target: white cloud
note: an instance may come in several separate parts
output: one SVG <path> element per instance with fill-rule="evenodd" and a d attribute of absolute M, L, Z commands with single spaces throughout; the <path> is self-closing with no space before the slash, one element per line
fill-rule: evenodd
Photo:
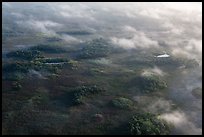
<path fill-rule="evenodd" d="M 72 36 L 64 34 L 64 35 L 61 36 L 61 38 L 65 41 L 69 43 L 76 42 L 82 42 L 82 41 Z"/>
<path fill-rule="evenodd" d="M 126 49 L 137 48 L 157 48 L 159 46 L 157 41 L 153 40 L 147 36 L 144 32 L 140 31 L 138 31 L 134 28 L 130 26 L 125 26 L 124 25 L 123 30 L 133 35 L 131 38 L 123 38 L 111 37 L 111 40 L 114 44 Z"/>
<path fill-rule="evenodd" d="M 177 111 L 175 111 L 171 113 L 165 113 L 160 116 L 161 118 L 166 120 L 167 121 L 171 123 L 177 124 L 181 124 L 182 122 L 186 121 L 186 118 L 184 113 Z"/>
<path fill-rule="evenodd" d="M 147 106 L 147 108 L 146 108 L 149 112 L 154 113 L 163 112 L 167 112 L 171 111 L 172 106 L 172 102 L 167 100 L 161 99 L 163 98 L 158 98 L 157 101 L 154 102 Z"/>
<path fill-rule="evenodd" d="M 161 69 L 156 66 L 153 67 L 155 68 L 145 69 L 143 70 L 142 75 L 142 76 L 146 76 L 155 75 L 155 74 L 161 76 L 163 76 L 167 74 L 161 70 Z"/>
<path fill-rule="evenodd" d="M 189 58 L 194 58 L 200 60 L 202 59 L 202 40 L 191 39 L 185 42 L 186 43 L 179 42 L 171 43 L 170 47 L 171 49 L 171 53 L 175 56 L 183 56 Z"/>
<path fill-rule="evenodd" d="M 202 134 L 202 129 L 197 127 L 187 118 L 186 114 L 181 111 L 174 111 L 170 113 L 165 113 L 160 116 L 160 118 L 166 120 L 168 122 L 173 124 L 174 126 L 174 130 L 180 134 L 184 134 L 193 135 Z"/>
<path fill-rule="evenodd" d="M 135 32 L 133 33 L 137 32 L 136 29 L 131 26 L 126 25 L 122 28 L 124 31 L 131 32 Z"/>
<path fill-rule="evenodd" d="M 22 21 L 17 21 L 17 24 L 21 26 L 22 27 L 28 28 L 30 29 L 34 29 L 36 31 L 45 33 L 49 34 L 56 35 L 55 31 L 51 28 L 60 27 L 64 26 L 63 25 L 52 21 L 47 20 L 43 21 L 36 20 L 30 19 L 32 20 Z"/>
<path fill-rule="evenodd" d="M 134 48 L 136 48 L 135 45 L 134 41 L 130 39 L 120 38 L 112 37 L 111 39 L 113 43 L 120 47 L 127 49 Z"/>
<path fill-rule="evenodd" d="M 53 6 L 53 4 L 48 4 L 55 12 L 55 14 L 60 15 L 63 17 L 68 18 L 76 18 L 89 20 L 94 21 L 96 21 L 94 17 L 94 12 L 91 7 L 90 8 L 86 2 L 86 4 L 80 3 L 55 3 L 57 4 Z"/>

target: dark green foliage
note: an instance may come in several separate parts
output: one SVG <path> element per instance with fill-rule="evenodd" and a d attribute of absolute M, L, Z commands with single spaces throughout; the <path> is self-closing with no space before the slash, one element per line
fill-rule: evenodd
<path fill-rule="evenodd" d="M 86 46 L 82 48 L 82 49 L 77 57 L 83 59 L 95 58 L 100 57 L 105 57 L 109 54 L 110 50 L 108 46 L 108 44 L 105 40 L 101 39 L 96 39 L 88 43 L 87 44 Z"/>
<path fill-rule="evenodd" d="M 169 127 L 166 122 L 159 119 L 154 115 L 150 113 L 139 113 L 135 115 L 134 115 L 129 123 L 130 129 L 130 133 L 133 135 L 165 135 L 169 134 Z"/>
<path fill-rule="evenodd" d="M 57 63 L 64 62 L 68 62 L 69 60 L 65 58 L 47 58 L 45 59 L 44 59 L 39 60 L 43 63 Z"/>
<path fill-rule="evenodd" d="M 114 107 L 124 109 L 131 109 L 133 106 L 134 105 L 132 101 L 129 99 L 123 97 L 120 97 L 113 99 L 112 102 L 111 102 Z"/>
<path fill-rule="evenodd" d="M 91 35 L 92 33 L 85 31 L 60 31 L 62 32 L 58 32 L 58 34 L 62 34 L 73 35 Z"/>
<path fill-rule="evenodd" d="M 42 70 L 42 69 L 52 72 L 57 73 L 59 70 L 63 68 L 63 66 L 67 66 L 73 70 L 73 69 L 77 69 L 78 63 L 77 61 L 72 60 L 65 58 L 42 58 L 44 59 L 39 59 L 32 62 L 34 65 L 35 63 L 34 68 L 36 70 Z"/>
<path fill-rule="evenodd" d="M 62 68 L 62 64 L 46 64 L 39 61 L 36 61 L 29 64 L 31 65 L 30 68 L 31 69 L 33 69 L 38 71 L 42 70 L 47 71 L 53 73 L 58 73 L 61 68 Z"/>
<path fill-rule="evenodd" d="M 167 66 L 174 67 L 178 67 L 182 65 L 184 65 L 188 68 L 192 68 L 197 66 L 199 65 L 197 61 L 194 59 L 178 58 L 172 57 L 168 57 L 170 58 L 155 58 L 154 61 L 155 64 L 161 66 Z"/>
<path fill-rule="evenodd" d="M 73 90 L 73 94 L 74 98 L 73 96 L 74 100 L 73 98 L 75 104 L 81 104 L 83 103 L 83 99 L 86 97 L 90 96 L 91 95 L 97 94 L 106 90 L 100 88 L 95 85 L 93 86 L 83 86 L 77 87 Z"/>
<path fill-rule="evenodd" d="M 23 62 L 15 62 L 17 63 L 12 63 L 4 65 L 3 66 L 3 71 L 6 72 L 24 72 L 22 73 L 28 72 L 28 70 L 30 67 L 31 66 L 27 63 Z"/>
<path fill-rule="evenodd" d="M 49 42 L 57 42 L 61 41 L 61 39 L 56 37 L 50 37 L 52 38 L 49 37 L 45 39 Z"/>
<path fill-rule="evenodd" d="M 3 72 L 8 73 L 3 75 L 8 76 L 7 78 L 12 79 L 16 79 L 20 78 L 17 76 L 23 76 L 21 75 L 15 75 L 18 74 L 22 73 L 26 73 L 30 70 L 28 69 L 33 69 L 38 71 L 43 70 L 55 73 L 59 72 L 59 70 L 64 66 L 62 65 L 67 65 L 71 67 L 72 69 L 76 69 L 77 67 L 77 62 L 64 58 L 45 58 L 47 59 L 41 58 L 40 58 L 27 62 L 17 62 L 3 65 Z M 45 64 L 48 63 L 61 63 L 62 61 L 62 64 Z"/>
<path fill-rule="evenodd" d="M 8 53 L 7 56 L 8 57 L 18 58 L 26 60 L 31 60 L 37 58 L 42 57 L 41 54 L 41 52 L 36 50 L 28 51 L 30 50 L 19 50 L 21 51 L 16 51 Z"/>
<path fill-rule="evenodd" d="M 24 74 L 21 72 L 14 72 L 12 73 L 3 73 L 3 79 L 5 80 L 18 81 L 23 79 L 24 78 Z"/>
<path fill-rule="evenodd" d="M 162 80 L 159 76 L 155 76 L 153 75 L 151 76 L 140 76 L 136 78 L 133 80 L 136 85 L 138 86 L 141 91 L 146 92 L 151 92 L 166 88 L 167 86 L 166 82 Z"/>
<path fill-rule="evenodd" d="M 36 50 L 47 53 L 63 53 L 67 51 L 63 48 L 59 46 L 53 45 L 46 45 L 40 44 L 42 45 L 35 46 L 30 48 L 30 50 Z"/>

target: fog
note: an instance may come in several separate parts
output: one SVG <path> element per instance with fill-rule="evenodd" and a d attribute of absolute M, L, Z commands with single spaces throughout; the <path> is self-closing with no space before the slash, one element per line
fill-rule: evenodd
<path fill-rule="evenodd" d="M 127 50 L 137 50 L 148 51 L 154 49 L 161 55 L 165 50 L 170 55 L 176 57 L 182 57 L 192 59 L 196 59 L 199 63 L 199 67 L 192 70 L 188 70 L 182 69 L 178 76 L 173 79 L 169 88 L 167 99 L 161 99 L 156 101 L 147 108 L 148 111 L 157 112 L 158 108 L 165 110 L 159 115 L 162 118 L 173 124 L 175 128 L 173 129 L 172 134 L 202 134 L 202 99 L 196 99 L 191 92 L 196 87 L 202 87 L 202 80 L 198 79 L 202 76 L 202 2 L 192 3 L 127 3 L 105 3 L 107 2 L 87 3 L 83 2 L 77 3 L 38 3 L 34 2 L 28 3 L 11 3 L 2 2 L 2 25 L 3 31 L 9 31 L 13 29 L 20 30 L 27 34 L 33 33 L 46 35 L 52 37 L 56 37 L 61 39 L 69 45 L 77 43 L 81 43 L 94 38 L 99 37 L 106 39 L 115 46 Z M 169 74 L 157 66 L 143 70 L 143 75 L 155 74 L 163 77 Z M 3 52 L 8 50 L 10 47 L 17 48 L 26 48 L 27 43 L 13 44 L 5 44 L 10 39 L 5 37 L 4 41 L 5 43 L 2 43 Z M 85 37 L 59 33 L 67 30 L 74 31 L 85 31 L 92 34 Z M 172 104 L 176 104 L 179 109 L 175 111 L 172 107 Z M 32 71 L 32 73 L 40 77 L 42 77 L 40 73 Z M 107 60 L 98 60 L 103 63 L 108 64 Z"/>
<path fill-rule="evenodd" d="M 196 58 L 201 60 L 202 46 L 202 7 L 201 3 L 104 3 L 34 3 L 30 4 L 22 3 L 3 3 L 3 8 L 6 12 L 3 12 L 3 27 L 5 23 L 4 29 L 6 29 L 7 18 L 4 19 L 5 16 L 9 16 L 12 21 L 17 27 L 29 29 L 34 31 L 41 32 L 52 35 L 60 35 L 55 32 L 61 30 L 77 29 L 89 31 L 111 40 L 115 44 L 126 49 L 137 48 L 147 49 L 148 48 L 163 48 L 169 51 L 171 54 Z M 67 42 L 71 41 L 82 40 L 71 36 L 62 35 L 61 37 Z M 166 47 L 162 47 L 164 43 Z"/>
<path fill-rule="evenodd" d="M 177 77 L 172 83 L 169 94 L 169 98 L 173 100 L 175 102 L 180 105 L 181 110 L 179 111 L 172 112 L 168 114 L 163 114 L 163 117 L 168 120 L 173 122 L 177 127 L 178 128 L 174 131 L 178 134 L 185 134 L 183 133 L 192 134 L 201 134 L 202 132 L 202 99 L 196 99 L 192 94 L 192 90 L 198 87 L 202 87 L 202 81 L 199 80 L 200 76 L 202 76 L 202 66 L 198 68 L 190 71 L 185 72 Z M 176 118 L 180 120 L 177 124 L 176 121 L 173 120 Z M 176 82 L 177 84 L 174 83 Z"/>

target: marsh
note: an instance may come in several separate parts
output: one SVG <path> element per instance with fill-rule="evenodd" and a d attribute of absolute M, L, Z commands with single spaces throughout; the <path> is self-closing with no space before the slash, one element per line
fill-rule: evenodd
<path fill-rule="evenodd" d="M 202 135 L 202 6 L 202 2 L 186 3 L 131 3 L 127 2 L 119 3 L 68 2 L 64 3 L 34 2 L 2 2 L 2 135 L 9 135 L 131 135 Z"/>

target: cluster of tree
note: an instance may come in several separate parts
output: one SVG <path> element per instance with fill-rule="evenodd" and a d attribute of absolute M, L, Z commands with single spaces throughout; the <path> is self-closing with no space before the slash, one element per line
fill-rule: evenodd
<path fill-rule="evenodd" d="M 17 58 L 25 60 L 33 60 L 33 59 L 42 57 L 41 52 L 37 50 L 21 50 L 17 51 L 9 52 L 7 55 L 7 57 Z"/>
<path fill-rule="evenodd" d="M 100 93 L 106 90 L 103 89 L 98 87 L 99 86 L 94 85 L 92 86 L 82 86 L 74 88 L 72 92 L 73 94 L 73 102 L 76 104 L 83 104 L 84 102 L 84 98 L 88 97 L 88 96 Z"/>
<path fill-rule="evenodd" d="M 67 62 L 70 60 L 66 58 L 44 58 L 39 60 L 39 61 L 43 63 L 54 63 Z"/>
<path fill-rule="evenodd" d="M 22 62 L 14 62 L 16 63 L 11 63 L 3 65 L 3 72 L 9 72 L 7 73 L 16 72 L 21 72 L 25 73 L 29 71 L 27 70 L 31 67 L 28 63 Z"/>
<path fill-rule="evenodd" d="M 82 48 L 77 57 L 83 59 L 95 58 L 100 57 L 106 57 L 110 52 L 110 47 L 109 47 L 107 42 L 102 39 L 95 39 L 87 43 L 85 47 Z"/>
<path fill-rule="evenodd" d="M 61 39 L 56 37 L 49 37 L 45 39 L 49 42 L 57 42 L 61 41 Z"/>
<path fill-rule="evenodd" d="M 141 91 L 149 93 L 147 92 L 151 92 L 166 88 L 167 86 L 166 82 L 165 81 L 160 78 L 162 77 L 151 75 L 153 76 L 139 76 L 134 79 L 134 83 L 138 86 Z"/>
<path fill-rule="evenodd" d="M 114 107 L 122 109 L 131 109 L 132 108 L 134 104 L 132 103 L 134 102 L 129 99 L 123 97 L 119 97 L 114 99 L 111 101 L 111 102 Z"/>
<path fill-rule="evenodd" d="M 198 66 L 199 64 L 195 59 L 191 59 L 181 58 L 169 57 L 171 58 L 155 58 L 154 63 L 157 65 L 165 66 L 166 65 L 173 67 L 178 67 L 182 65 L 184 65 L 188 68 L 192 68 Z"/>
<path fill-rule="evenodd" d="M 35 50 L 40 51 L 46 53 L 63 53 L 67 51 L 62 47 L 57 45 L 49 45 L 41 44 L 30 48 L 30 50 Z"/>
<path fill-rule="evenodd" d="M 48 71 L 52 73 L 58 73 L 61 68 L 62 70 L 63 66 L 64 65 L 65 65 L 72 69 L 77 69 L 78 63 L 77 61 L 72 60 L 65 58 L 37 58 L 32 60 L 26 61 L 17 61 L 13 63 L 4 64 L 2 69 L 4 73 L 5 76 L 9 76 L 10 78 L 8 79 L 15 79 L 17 78 L 15 74 L 21 74 L 22 77 L 22 74 L 20 73 L 26 73 L 30 70 L 28 69 L 33 69 L 37 71 L 43 70 Z M 55 63 L 53 64 L 46 64 L 48 63 Z"/>
<path fill-rule="evenodd" d="M 149 113 L 138 113 L 134 115 L 129 123 L 130 133 L 133 135 L 168 135 L 170 130 L 169 130 L 170 128 L 168 124 L 164 121 L 156 117 L 156 115 Z"/>

